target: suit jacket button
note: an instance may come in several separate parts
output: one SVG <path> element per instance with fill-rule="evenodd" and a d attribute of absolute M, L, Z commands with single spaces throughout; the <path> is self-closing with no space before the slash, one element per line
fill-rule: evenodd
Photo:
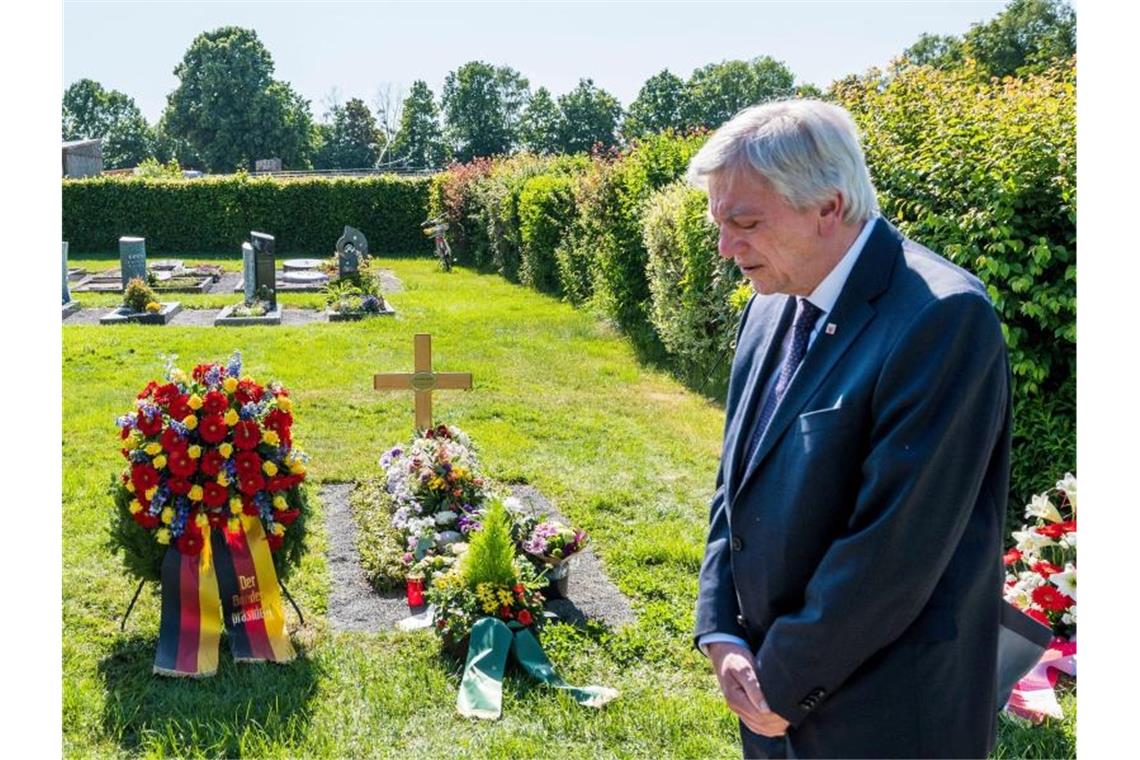
<path fill-rule="evenodd" d="M 741 551 L 743 547 L 742 539 L 738 536 L 734 535 L 731 540 L 731 547 L 733 551 Z"/>
<path fill-rule="evenodd" d="M 747 630 L 747 621 L 745 617 L 741 614 L 736 617 L 736 621 L 739 626 Z"/>

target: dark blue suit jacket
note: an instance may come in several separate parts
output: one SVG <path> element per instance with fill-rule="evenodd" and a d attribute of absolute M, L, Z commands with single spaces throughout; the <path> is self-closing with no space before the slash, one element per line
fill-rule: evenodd
<path fill-rule="evenodd" d="M 747 639 L 757 654 L 759 681 L 771 707 L 790 722 L 788 752 L 801 757 L 982 757 L 992 749 L 996 727 L 996 659 L 1003 573 L 1001 558 L 1003 518 L 1008 489 L 1011 407 L 1008 359 L 1000 324 L 981 281 L 900 234 L 880 218 L 826 322 L 836 329 L 820 331 L 749 462 L 742 461 L 766 379 L 775 370 L 781 339 L 793 319 L 794 299 L 785 295 L 753 296 L 743 314 L 728 393 L 726 430 L 718 486 L 711 505 L 709 538 L 701 571 L 695 633 L 725 632 Z"/>

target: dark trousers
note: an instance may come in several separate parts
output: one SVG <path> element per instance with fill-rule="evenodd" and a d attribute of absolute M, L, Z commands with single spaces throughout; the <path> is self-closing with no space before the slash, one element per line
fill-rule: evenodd
<path fill-rule="evenodd" d="M 785 737 L 768 738 L 753 732 L 740 721 L 740 730 L 742 742 L 743 756 L 745 760 L 764 759 L 782 760 L 787 757 L 786 741 Z"/>

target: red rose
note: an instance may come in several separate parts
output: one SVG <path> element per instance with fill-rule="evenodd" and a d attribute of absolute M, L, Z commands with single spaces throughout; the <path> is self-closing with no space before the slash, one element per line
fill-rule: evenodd
<path fill-rule="evenodd" d="M 213 478 L 217 476 L 223 467 L 224 459 L 218 450 L 212 448 L 207 450 L 202 456 L 199 462 L 199 469 L 206 475 Z"/>
<path fill-rule="evenodd" d="M 180 478 L 188 478 L 196 472 L 198 464 L 196 460 L 190 457 L 187 448 L 179 448 L 168 452 L 167 465 L 171 473 Z"/>
<path fill-rule="evenodd" d="M 262 465 L 262 461 L 259 455 L 253 451 L 243 451 L 235 454 L 235 465 L 239 477 L 248 477 L 261 472 Z"/>
<path fill-rule="evenodd" d="M 154 394 L 155 402 L 162 406 L 167 406 L 180 395 L 179 389 L 172 382 L 167 384 L 157 387 Z"/>
<path fill-rule="evenodd" d="M 175 542 L 177 550 L 184 555 L 195 556 L 200 554 L 203 548 L 204 542 L 202 532 L 195 526 L 192 527 L 188 522 L 186 529 L 180 537 Z"/>
<path fill-rule="evenodd" d="M 277 551 L 283 546 L 283 536 L 272 534 L 267 535 L 267 541 L 272 552 L 273 551 Z"/>
<path fill-rule="evenodd" d="M 249 476 L 240 476 L 238 485 L 241 493 L 251 496 L 259 491 L 264 489 L 265 485 L 265 481 L 259 472 Z"/>
<path fill-rule="evenodd" d="M 144 435 L 149 436 L 157 435 L 162 429 L 163 423 L 161 414 L 155 413 L 152 418 L 148 418 L 146 414 L 140 411 L 137 418 L 136 426 Z"/>
<path fill-rule="evenodd" d="M 1020 560 L 1022 556 L 1021 552 L 1018 549 L 1014 548 L 1008 551 L 1003 557 L 1004 566 L 1008 566 Z"/>
<path fill-rule="evenodd" d="M 202 409 L 208 414 L 222 414 L 228 409 L 229 403 L 226 394 L 217 390 L 211 390 L 205 395 Z"/>
<path fill-rule="evenodd" d="M 228 430 L 227 426 L 222 415 L 218 414 L 212 414 L 202 418 L 198 428 L 201 439 L 206 443 L 215 444 L 222 442 L 226 437 Z"/>
<path fill-rule="evenodd" d="M 1045 585 L 1034 589 L 1031 596 L 1034 602 L 1047 610 L 1054 611 L 1064 611 L 1074 604 L 1074 600 L 1069 597 L 1050 585 Z"/>
<path fill-rule="evenodd" d="M 260 386 L 250 379 L 242 379 L 239 383 L 234 395 L 240 405 L 244 405 L 247 403 L 260 401 L 264 393 L 264 389 Z"/>
<path fill-rule="evenodd" d="M 182 421 L 186 417 L 194 413 L 188 403 L 188 396 L 181 395 L 171 401 L 168 408 L 168 413 L 170 417 L 178 421 Z"/>
<path fill-rule="evenodd" d="M 159 480 L 159 476 L 156 470 L 149 462 L 134 464 L 131 469 L 131 477 L 136 489 L 136 494 L 141 497 L 147 491 L 158 484 Z"/>
<path fill-rule="evenodd" d="M 182 478 L 169 478 L 167 481 L 167 485 L 172 493 L 180 495 L 187 495 L 191 489 L 192 485 L 189 480 Z"/>
<path fill-rule="evenodd" d="M 256 448 L 261 439 L 261 432 L 256 422 L 251 420 L 242 420 L 237 423 L 234 428 L 234 445 L 238 448 L 247 450 Z"/>
<path fill-rule="evenodd" d="M 528 610 L 524 609 L 519 612 L 517 616 L 517 619 L 519 623 L 525 626 L 529 626 L 533 621 L 532 617 Z"/>
<path fill-rule="evenodd" d="M 160 441 L 163 449 L 168 452 L 178 448 L 185 448 L 188 444 L 187 439 L 179 435 L 175 429 L 171 428 L 167 428 L 162 434 Z"/>
<path fill-rule="evenodd" d="M 209 507 L 217 507 L 221 506 L 227 502 L 229 493 L 227 488 L 220 485 L 213 481 L 209 481 L 203 484 L 203 502 Z"/>
<path fill-rule="evenodd" d="M 291 524 L 299 517 L 300 511 L 295 509 L 291 510 L 287 510 L 275 512 L 275 519 L 283 524 L 287 526 Z"/>

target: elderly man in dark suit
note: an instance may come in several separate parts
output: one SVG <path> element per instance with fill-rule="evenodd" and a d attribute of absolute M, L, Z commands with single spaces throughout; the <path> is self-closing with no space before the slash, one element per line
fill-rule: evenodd
<path fill-rule="evenodd" d="M 740 717 L 745 756 L 844 757 L 982 757 L 992 749 L 996 727 L 997 651 L 1002 581 L 1001 534 L 1008 487 L 1011 414 L 1008 359 L 999 321 L 979 280 L 901 234 L 880 216 L 854 123 L 841 107 L 800 99 L 746 109 L 717 131 L 690 163 L 689 181 L 708 190 L 710 216 L 719 229 L 719 254 L 734 261 L 756 291 L 742 314 L 728 394 L 724 445 L 699 587 L 695 641 L 708 655 L 728 705 Z"/>

